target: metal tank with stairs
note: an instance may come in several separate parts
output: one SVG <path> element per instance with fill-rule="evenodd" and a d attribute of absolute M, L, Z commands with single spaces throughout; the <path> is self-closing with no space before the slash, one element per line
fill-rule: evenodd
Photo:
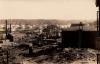
<path fill-rule="evenodd" d="M 100 5 L 100 0 L 96 0 L 96 7 L 98 7 L 97 16 L 97 31 L 85 31 L 83 28 L 75 30 L 75 28 L 72 30 L 62 30 L 62 47 L 65 48 L 69 47 L 74 48 L 90 48 L 100 50 L 100 19 L 99 21 L 100 17 L 100 10 L 99 12 L 100 8 L 99 9 Z M 77 24 L 78 27 L 83 26 L 81 24 L 79 24 L 81 25 Z"/>

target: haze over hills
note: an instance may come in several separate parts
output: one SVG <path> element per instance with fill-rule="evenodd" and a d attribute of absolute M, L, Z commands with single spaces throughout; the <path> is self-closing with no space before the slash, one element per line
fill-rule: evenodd
<path fill-rule="evenodd" d="M 9 22 L 12 24 L 29 24 L 30 25 L 37 24 L 41 25 L 46 24 L 56 24 L 65 25 L 69 23 L 77 23 L 81 22 L 86 23 L 94 23 L 95 21 L 88 20 L 90 21 L 84 20 L 63 20 L 49 19 L 9 19 L 7 20 L 9 24 Z M 3 19 L 4 20 L 0 20 L 0 24 L 5 24 L 5 20 Z"/>

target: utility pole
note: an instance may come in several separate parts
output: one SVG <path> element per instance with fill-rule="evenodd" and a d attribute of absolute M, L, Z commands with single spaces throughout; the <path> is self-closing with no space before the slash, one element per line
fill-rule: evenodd
<path fill-rule="evenodd" d="M 96 7 L 98 7 L 97 16 L 97 29 L 98 35 L 100 38 L 100 19 L 99 21 L 100 17 L 100 0 L 96 0 Z"/>
<path fill-rule="evenodd" d="M 99 49 L 100 51 L 100 19 L 99 21 L 100 17 L 100 0 L 96 0 L 96 7 L 98 7 L 97 16 L 97 34 L 96 43 L 96 47 L 95 45 L 96 49 Z"/>

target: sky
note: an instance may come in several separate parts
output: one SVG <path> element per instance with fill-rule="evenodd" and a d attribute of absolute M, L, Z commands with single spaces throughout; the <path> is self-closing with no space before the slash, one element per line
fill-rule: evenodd
<path fill-rule="evenodd" d="M 69 20 L 96 20 L 96 13 L 97 9 L 95 5 L 95 0 L 0 0 L 0 19 L 54 19 Z"/>

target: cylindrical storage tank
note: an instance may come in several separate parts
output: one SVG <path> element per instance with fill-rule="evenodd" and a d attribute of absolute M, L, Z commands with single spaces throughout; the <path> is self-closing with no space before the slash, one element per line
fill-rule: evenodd
<path fill-rule="evenodd" d="M 62 33 L 62 47 L 67 48 L 65 47 L 79 48 L 93 48 L 93 50 L 96 46 L 95 47 L 96 39 L 96 33 L 98 32 L 94 31 L 81 31 L 83 30 L 69 31 L 63 30 Z"/>

